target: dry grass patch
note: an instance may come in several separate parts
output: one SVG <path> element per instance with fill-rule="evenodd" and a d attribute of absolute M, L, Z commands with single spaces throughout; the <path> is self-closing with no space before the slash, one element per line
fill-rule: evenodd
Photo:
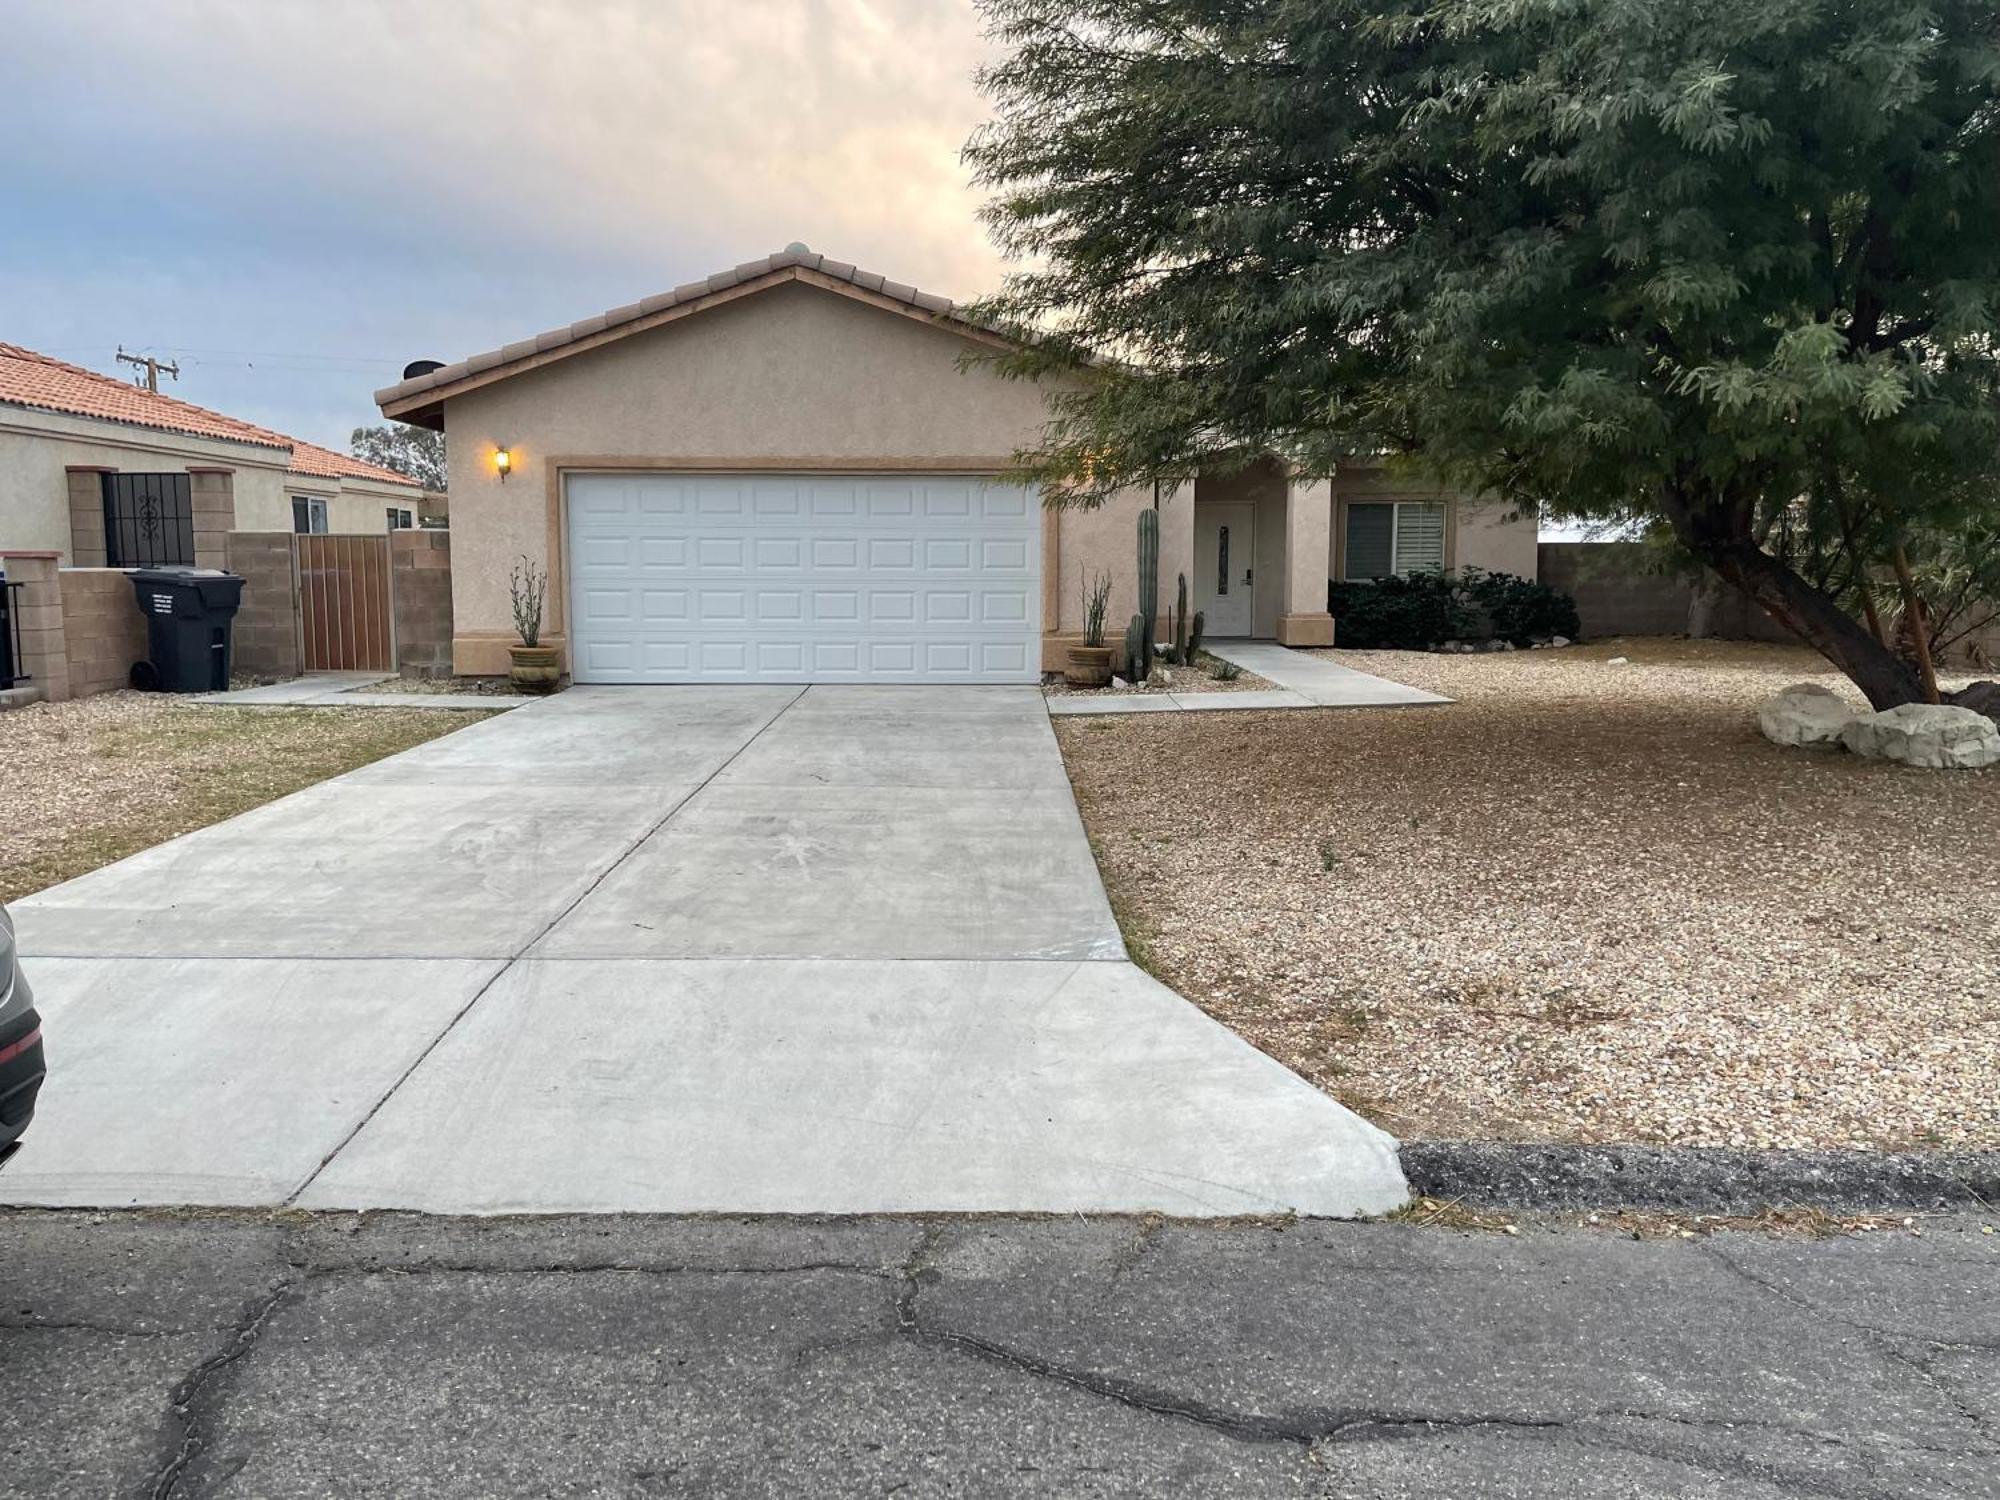
<path fill-rule="evenodd" d="M 0 715 L 0 899 L 10 901 L 476 721 L 486 715 L 449 710 L 232 708 L 186 704 L 169 696 L 118 692 L 60 704 L 40 704 Z"/>
<path fill-rule="evenodd" d="M 1465 657 L 1334 651 L 1333 660 L 1459 699 L 1453 707 L 1057 721 L 1057 731 L 1120 918 L 1152 971 L 1268 1052 L 1398 1134 L 1777 1147 L 2000 1147 L 2000 773 L 1928 772 L 1769 745 L 1757 734 L 1751 707 L 1792 681 L 1841 682 L 1808 652 L 1753 644 L 1628 640 L 1569 650 Z"/>

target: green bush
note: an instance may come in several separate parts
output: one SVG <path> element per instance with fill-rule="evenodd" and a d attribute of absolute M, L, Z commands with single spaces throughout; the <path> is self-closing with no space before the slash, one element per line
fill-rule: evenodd
<path fill-rule="evenodd" d="M 1553 588 L 1514 576 L 1469 567 L 1461 573 L 1424 573 L 1391 576 L 1365 583 L 1329 583 L 1329 610 L 1335 617 L 1338 644 L 1356 649 L 1425 649 L 1447 641 L 1505 639 L 1521 647 L 1559 634 L 1575 639 L 1581 632 L 1573 599 Z"/>
<path fill-rule="evenodd" d="M 1548 586 L 1512 575 L 1467 567 L 1459 576 L 1460 588 L 1486 617 L 1486 635 L 1522 646 L 1558 635 L 1574 639 L 1580 635 L 1580 622 L 1573 598 Z"/>
<path fill-rule="evenodd" d="M 1390 576 L 1367 583 L 1333 583 L 1329 589 L 1329 608 L 1336 621 L 1336 639 L 1340 645 L 1360 649 L 1420 649 L 1469 634 L 1475 626 L 1474 614 L 1447 574 L 1420 573 Z"/>

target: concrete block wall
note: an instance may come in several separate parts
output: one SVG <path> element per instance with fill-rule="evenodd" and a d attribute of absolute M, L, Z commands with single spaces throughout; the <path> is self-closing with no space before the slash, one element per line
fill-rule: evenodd
<path fill-rule="evenodd" d="M 438 530 L 403 530 L 390 533 L 391 580 L 398 668 L 405 675 L 439 677 L 451 675 L 453 626 L 450 533 Z"/>
<path fill-rule="evenodd" d="M 291 533 L 287 532 L 230 532 L 225 539 L 224 567 L 246 579 L 238 612 L 233 623 L 232 648 L 235 670 L 254 675 L 284 678 L 301 673 L 298 589 Z"/>
<path fill-rule="evenodd" d="M 102 475 L 116 471 L 105 468 L 79 465 L 66 468 L 71 545 L 70 562 L 77 567 L 105 567 L 107 559 Z"/>
<path fill-rule="evenodd" d="M 226 468 L 192 468 L 188 469 L 195 567 L 220 569 L 225 566 L 228 537 L 235 527 L 234 471 Z"/>
<path fill-rule="evenodd" d="M 59 562 L 60 554 L 52 551 L 0 551 L 0 568 L 9 584 L 21 585 L 13 600 L 19 627 L 21 658 L 15 669 L 31 680 L 22 686 L 39 690 L 45 701 L 64 701 L 70 696 L 69 673 L 65 642 Z"/>
<path fill-rule="evenodd" d="M 68 696 L 77 697 L 128 687 L 131 666 L 150 656 L 146 621 L 138 606 L 129 572 L 105 568 L 68 568 L 59 572 L 63 635 L 68 668 Z"/>

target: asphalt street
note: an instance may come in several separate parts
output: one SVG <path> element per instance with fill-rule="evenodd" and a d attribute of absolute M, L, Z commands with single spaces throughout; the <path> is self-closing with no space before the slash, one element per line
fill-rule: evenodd
<path fill-rule="evenodd" d="M 0 1216 L 0 1364 L 5 1490 L 19 1496 L 1165 1495 L 1186 1496 L 2000 1496 L 2000 1239 L 1987 1220 L 1931 1219 L 1906 1230 L 1810 1239 L 1749 1232 L 1639 1239 L 1603 1228 L 1523 1222 L 1515 1234 L 1376 1222 L 1179 1223 L 1127 1218 L 442 1219 L 424 1216 L 21 1211 Z"/>

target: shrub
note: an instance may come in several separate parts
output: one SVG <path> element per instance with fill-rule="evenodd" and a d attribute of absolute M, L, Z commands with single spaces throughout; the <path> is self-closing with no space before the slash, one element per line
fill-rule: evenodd
<path fill-rule="evenodd" d="M 1486 617 L 1485 635 L 1521 646 L 1560 635 L 1574 639 L 1580 635 L 1580 622 L 1573 598 L 1549 586 L 1512 575 L 1467 567 L 1460 575 L 1460 588 Z"/>
<path fill-rule="evenodd" d="M 1448 574 L 1420 573 L 1385 577 L 1369 583 L 1336 583 L 1329 587 L 1329 608 L 1336 621 L 1336 637 L 1340 645 L 1360 649 L 1420 649 L 1468 634 L 1474 623 L 1472 612 L 1460 598 Z"/>
<path fill-rule="evenodd" d="M 1459 574 L 1423 573 L 1391 576 L 1366 583 L 1330 583 L 1329 610 L 1336 618 L 1338 643 L 1356 649 L 1424 649 L 1451 640 L 1506 639 L 1519 647 L 1560 634 L 1573 638 L 1581 633 L 1573 599 L 1549 586 L 1510 575 L 1469 567 Z"/>

